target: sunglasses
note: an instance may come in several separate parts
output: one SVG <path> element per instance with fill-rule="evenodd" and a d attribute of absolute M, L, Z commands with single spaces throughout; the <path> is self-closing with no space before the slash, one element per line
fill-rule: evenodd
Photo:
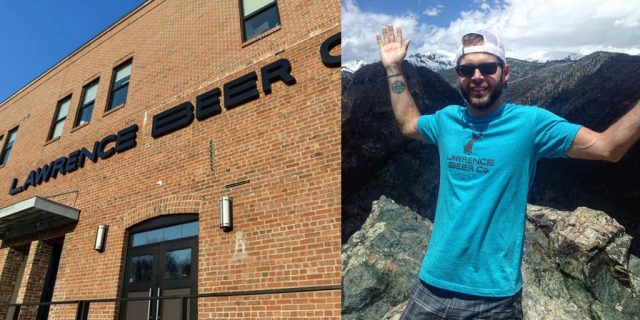
<path fill-rule="evenodd" d="M 478 69 L 483 76 L 492 75 L 496 73 L 498 66 L 503 67 L 505 63 L 499 62 L 491 62 L 487 63 L 481 63 L 477 65 L 466 64 L 464 65 L 459 65 L 455 67 L 456 72 L 458 76 L 468 78 L 474 75 L 476 69 Z"/>

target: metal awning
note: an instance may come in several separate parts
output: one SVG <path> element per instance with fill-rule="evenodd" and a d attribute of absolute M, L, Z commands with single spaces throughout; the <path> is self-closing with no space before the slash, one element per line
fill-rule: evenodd
<path fill-rule="evenodd" d="M 79 210 L 59 203 L 36 196 L 1 209 L 0 210 L 0 240 L 12 239 L 75 223 L 78 221 L 79 214 Z"/>

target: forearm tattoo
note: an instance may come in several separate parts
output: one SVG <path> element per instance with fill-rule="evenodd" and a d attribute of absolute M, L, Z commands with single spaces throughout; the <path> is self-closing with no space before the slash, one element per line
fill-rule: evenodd
<path fill-rule="evenodd" d="M 402 81 L 398 80 L 397 80 L 393 82 L 391 86 L 392 92 L 396 94 L 400 94 L 403 92 L 404 92 L 406 86 L 405 85 Z"/>

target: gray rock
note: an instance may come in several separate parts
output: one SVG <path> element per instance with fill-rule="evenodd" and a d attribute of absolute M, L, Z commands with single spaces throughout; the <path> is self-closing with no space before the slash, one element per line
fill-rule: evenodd
<path fill-rule="evenodd" d="M 637 257 L 633 255 L 630 255 L 630 257 L 628 265 L 628 270 L 630 271 L 630 275 L 631 287 L 637 295 L 640 294 L 640 258 Z"/>
<path fill-rule="evenodd" d="M 640 276 L 640 258 L 637 257 L 633 255 L 630 255 L 628 266 L 629 271 L 633 274 Z"/>
<path fill-rule="evenodd" d="M 383 320 L 399 320 L 402 314 L 408 303 L 408 301 L 405 301 L 405 302 L 397 306 L 388 312 L 382 319 Z"/>
<path fill-rule="evenodd" d="M 526 235 L 522 269 L 523 277 L 523 308 L 526 319 L 640 319 L 640 293 L 638 289 L 640 282 L 640 259 L 629 255 L 630 238 L 620 224 L 603 212 L 580 207 L 573 212 L 561 211 L 529 204 L 527 218 Z M 432 225 L 428 220 L 382 196 L 373 206 L 372 212 L 360 231 L 356 232 L 343 248 L 343 319 L 398 319 L 409 295 L 411 286 L 415 281 L 430 235 Z"/>
<path fill-rule="evenodd" d="M 408 299 L 411 287 L 417 279 L 417 275 L 427 246 L 432 226 L 431 222 L 414 213 L 410 209 L 401 206 L 383 196 L 372 204 L 372 212 L 360 231 L 355 233 L 343 247 L 342 256 L 343 289 L 342 293 L 343 313 L 342 319 L 379 320 L 393 307 Z"/>

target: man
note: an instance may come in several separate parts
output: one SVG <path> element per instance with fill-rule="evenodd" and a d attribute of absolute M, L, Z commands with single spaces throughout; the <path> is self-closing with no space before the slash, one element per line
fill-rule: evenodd
<path fill-rule="evenodd" d="M 627 114 L 604 132 L 598 133 L 567 121 L 541 108 L 533 106 L 521 106 L 503 102 L 502 94 L 510 75 L 503 45 L 495 35 L 482 31 L 465 35 L 456 60 L 456 69 L 461 93 L 469 106 L 448 106 L 431 115 L 420 115 L 415 103 L 409 92 L 401 67 L 409 45 L 409 40 L 403 41 L 401 28 L 388 25 L 377 36 L 381 59 L 387 74 L 393 112 L 401 132 L 406 136 L 434 144 L 438 147 L 440 162 L 440 187 L 432 236 L 411 298 L 402 319 L 522 319 L 521 294 L 522 282 L 520 269 L 524 239 L 527 195 L 534 176 L 537 162 L 540 158 L 566 157 L 617 162 L 640 137 L 640 103 L 636 104 Z"/>

